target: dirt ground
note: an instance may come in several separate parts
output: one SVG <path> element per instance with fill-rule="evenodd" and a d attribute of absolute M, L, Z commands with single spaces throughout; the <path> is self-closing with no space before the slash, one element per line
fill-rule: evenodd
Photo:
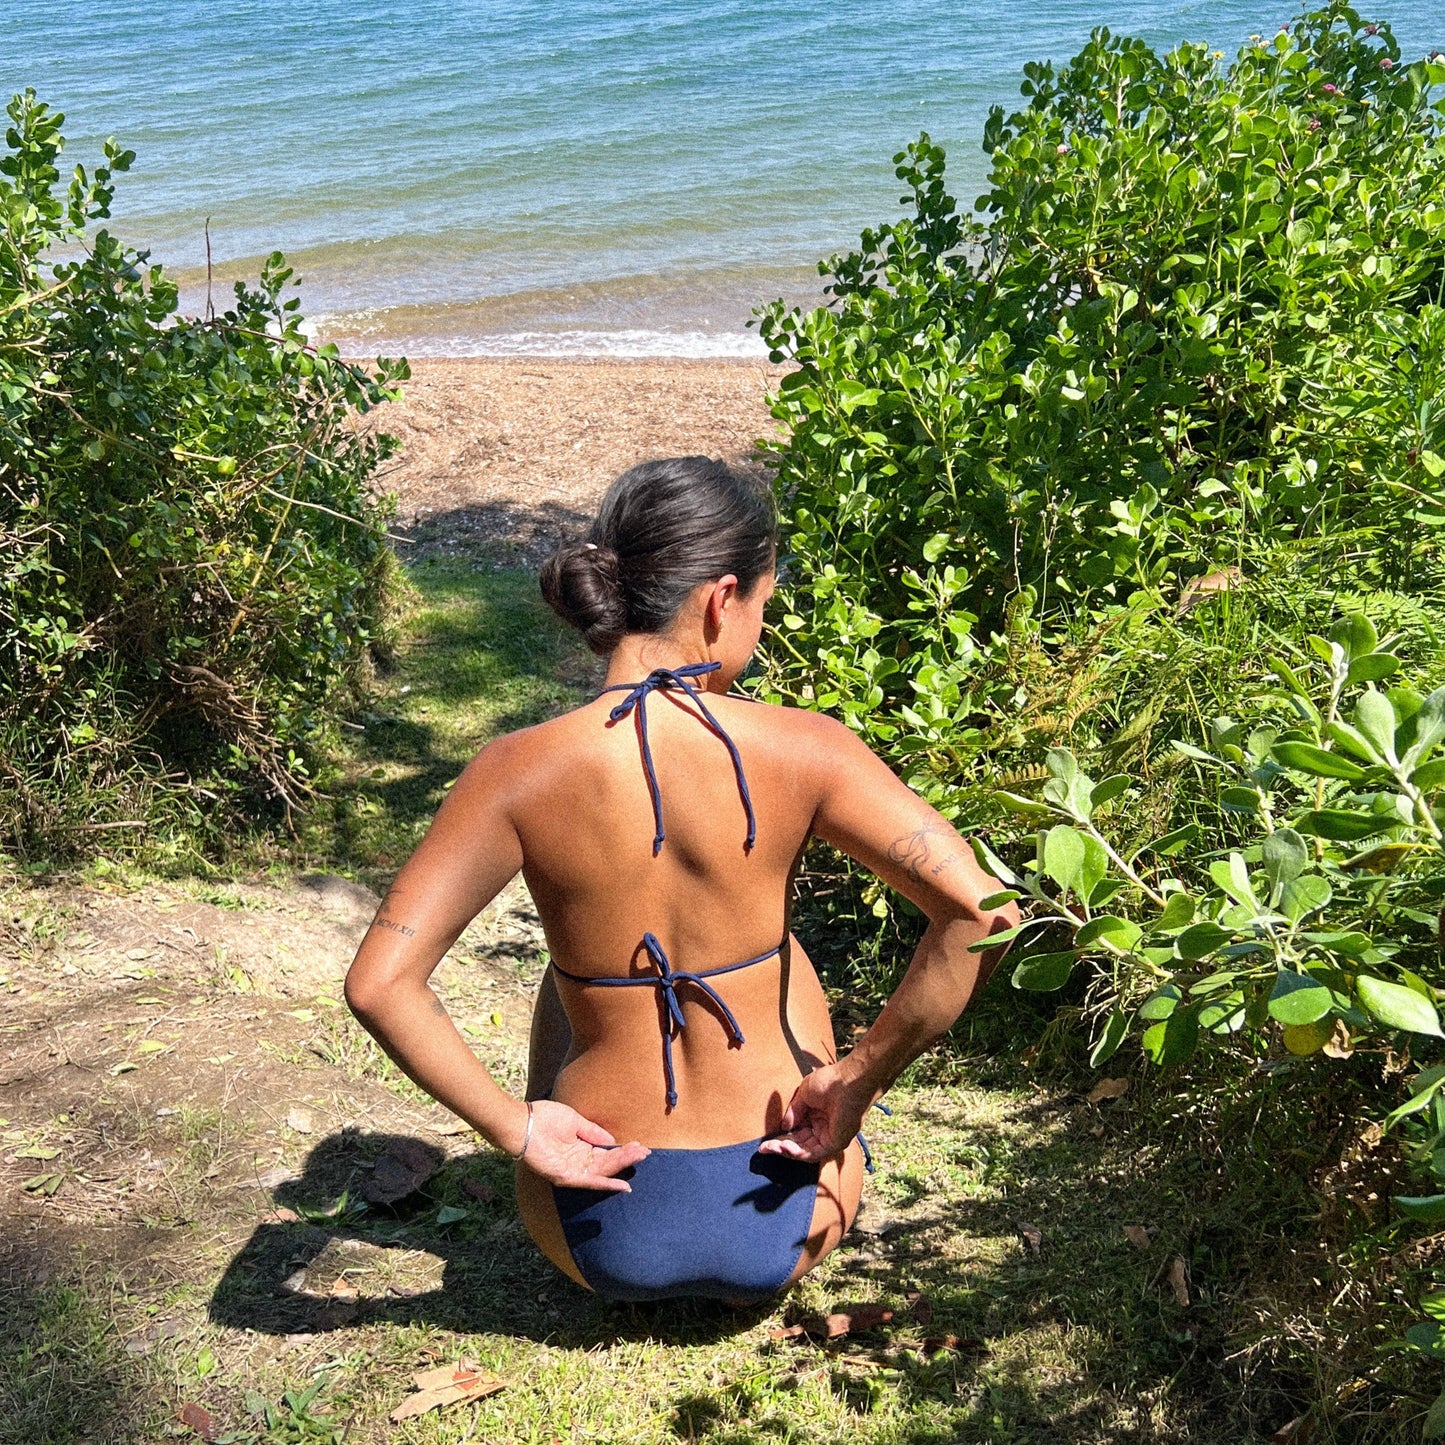
<path fill-rule="evenodd" d="M 482 544 L 499 544 L 522 561 L 535 562 L 560 538 L 582 527 L 611 479 L 640 461 L 673 455 L 704 454 L 747 466 L 755 465 L 755 441 L 776 433 L 765 399 L 785 369 L 758 361 L 590 361 L 470 359 L 416 361 L 401 404 L 378 413 L 378 423 L 402 441 L 403 449 L 381 483 L 398 495 L 398 531 L 407 538 L 406 555 L 449 554 Z"/>

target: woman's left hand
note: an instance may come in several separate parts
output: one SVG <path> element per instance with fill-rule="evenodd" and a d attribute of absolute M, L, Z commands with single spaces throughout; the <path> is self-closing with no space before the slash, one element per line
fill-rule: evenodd
<path fill-rule="evenodd" d="M 763 1141 L 758 1151 L 810 1162 L 820 1162 L 836 1157 L 847 1148 L 859 1131 L 865 1113 L 872 1102 L 871 1094 L 862 1093 L 841 1063 L 821 1067 L 803 1078 L 780 1122 L 780 1134 Z"/>
<path fill-rule="evenodd" d="M 522 1159 L 528 1168 L 555 1186 L 611 1192 L 632 1192 L 627 1181 L 614 1177 L 647 1157 L 651 1150 L 635 1141 L 620 1146 L 608 1131 L 564 1104 L 544 1099 L 532 1103 L 532 1127 Z"/>

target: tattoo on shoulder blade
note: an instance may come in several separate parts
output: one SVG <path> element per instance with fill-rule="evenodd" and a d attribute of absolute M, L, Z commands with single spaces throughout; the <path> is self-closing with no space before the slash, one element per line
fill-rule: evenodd
<path fill-rule="evenodd" d="M 389 918 L 378 915 L 370 926 L 383 928 L 400 934 L 406 937 L 415 937 L 416 929 Z"/>
<path fill-rule="evenodd" d="M 904 868 L 913 880 L 919 882 L 935 879 L 955 861 L 956 855 L 950 852 L 937 857 L 937 843 L 952 841 L 931 829 L 924 828 L 898 838 L 887 848 L 890 860 Z"/>

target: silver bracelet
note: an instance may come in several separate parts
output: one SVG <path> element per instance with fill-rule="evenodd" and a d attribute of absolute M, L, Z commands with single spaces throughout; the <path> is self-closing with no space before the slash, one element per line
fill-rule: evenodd
<path fill-rule="evenodd" d="M 524 1159 L 528 1149 L 532 1133 L 534 1117 L 532 1101 L 527 1101 L 528 1117 L 521 1148 L 517 1155 L 511 1156 L 518 1161 Z"/>

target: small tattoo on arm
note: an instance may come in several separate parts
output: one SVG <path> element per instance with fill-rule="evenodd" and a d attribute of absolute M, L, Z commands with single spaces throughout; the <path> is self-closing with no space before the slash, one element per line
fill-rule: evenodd
<path fill-rule="evenodd" d="M 414 937 L 417 930 L 387 917 L 376 916 L 371 926 L 383 928 L 400 934 L 406 937 Z"/>
<path fill-rule="evenodd" d="M 916 883 L 936 879 L 956 861 L 956 854 L 946 853 L 941 857 L 935 856 L 935 844 L 944 836 L 926 828 L 897 838 L 887 849 L 891 861 L 903 868 Z"/>

